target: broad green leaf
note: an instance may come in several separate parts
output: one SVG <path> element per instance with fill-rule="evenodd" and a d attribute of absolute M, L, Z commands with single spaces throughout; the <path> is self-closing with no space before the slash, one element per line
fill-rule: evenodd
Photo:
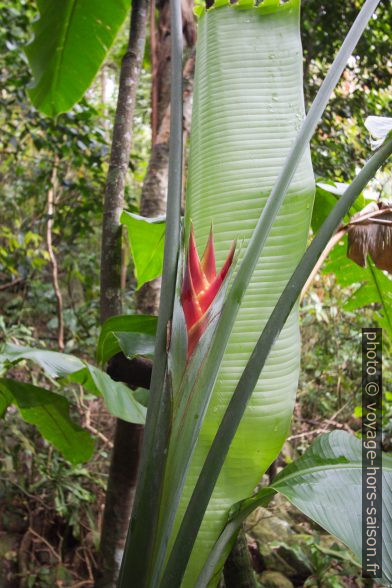
<path fill-rule="evenodd" d="M 89 433 L 71 420 L 69 416 L 69 403 L 64 397 L 43 388 L 9 379 L 0 378 L 0 399 L 9 404 L 12 402 L 16 404 L 23 419 L 27 422 L 36 426 L 41 435 L 56 447 L 64 456 L 67 460 L 74 464 L 86 461 L 91 457 L 94 447 L 94 443 Z"/>
<path fill-rule="evenodd" d="M 316 233 L 319 229 L 328 215 L 332 210 L 336 203 L 337 199 L 336 195 L 331 193 L 330 191 L 323 188 L 323 184 L 318 183 L 316 186 L 315 200 L 314 204 L 312 217 L 311 224 L 313 232 Z"/>
<path fill-rule="evenodd" d="M 347 184 L 338 183 L 329 181 L 319 182 L 316 185 L 315 199 L 312 216 L 311 224 L 313 232 L 316 233 L 319 229 L 336 203 L 347 187 Z M 349 222 L 349 217 L 363 209 L 369 201 L 362 195 L 357 198 L 355 203 L 350 210 L 350 214 L 345 217 L 345 222 Z"/>
<path fill-rule="evenodd" d="M 351 311 L 372 304 L 377 304 L 379 308 L 375 311 L 374 316 L 378 323 L 383 327 L 390 338 L 392 338 L 392 279 L 385 273 L 381 270 L 375 267 L 374 263 L 369 259 L 366 268 L 362 268 L 346 257 L 347 247 L 347 236 L 341 242 L 334 247 L 329 256 L 323 270 L 326 273 L 334 273 L 339 284 L 344 287 L 353 286 L 354 290 L 343 305 L 345 309 Z"/>
<path fill-rule="evenodd" d="M 34 84 L 29 93 L 34 106 L 46 115 L 55 116 L 70 109 L 81 98 L 92 82 L 99 68 L 106 56 L 130 8 L 130 2 L 126 0 L 64 0 L 58 2 L 51 0 L 37 0 L 40 17 L 33 25 L 34 39 L 25 49 L 34 77 Z"/>
<path fill-rule="evenodd" d="M 132 423 L 143 424 L 145 420 L 146 409 L 145 400 L 141 404 L 135 397 L 136 392 L 132 390 L 122 383 L 114 381 L 110 376 L 98 368 L 73 356 L 61 353 L 13 345 L 6 345 L 3 352 L 0 356 L 0 361 L 4 359 L 15 363 L 24 359 L 32 360 L 42 367 L 45 372 L 51 377 L 78 383 L 91 393 L 103 397 L 109 412 L 116 417 Z"/>
<path fill-rule="evenodd" d="M 123 210 L 121 217 L 121 223 L 127 227 L 131 252 L 133 258 L 135 269 L 135 275 L 137 279 L 137 289 L 141 288 L 143 284 L 160 276 L 162 272 L 163 262 L 165 227 L 165 218 L 161 217 L 153 219 L 146 218 Z"/>
<path fill-rule="evenodd" d="M 37 363 L 51 378 L 63 377 L 74 371 L 78 371 L 84 367 L 84 363 L 78 358 L 72 355 L 43 349 L 39 349 L 11 344 L 5 344 L 0 353 L 0 362 L 8 361 L 14 363 L 23 360 L 31 360 Z"/>
<path fill-rule="evenodd" d="M 114 337 L 118 340 L 119 345 L 124 355 L 130 359 L 137 356 L 143 356 L 152 357 L 154 353 L 155 336 L 141 333 L 124 332 L 120 331 L 116 332 L 113 332 Z"/>
<path fill-rule="evenodd" d="M 207 565 L 203 571 L 204 579 L 211 577 L 220 555 L 225 550 L 225 546 L 247 516 L 257 507 L 266 504 L 274 492 L 280 492 L 301 511 L 348 546 L 361 562 L 362 556 L 362 442 L 354 436 L 342 431 L 335 431 L 319 437 L 306 452 L 303 456 L 283 469 L 274 480 L 270 487 L 264 488 L 254 496 L 233 506 L 227 526 L 214 547 Z M 392 582 L 392 543 L 390 539 L 390 531 L 392 527 L 392 456 L 383 454 L 383 540 L 382 544 L 383 560 L 383 577 L 386 582 Z"/>
<path fill-rule="evenodd" d="M 87 364 L 83 370 L 68 375 L 69 380 L 80 384 L 93 394 L 102 395 L 109 412 L 116 417 L 126 421 L 138 424 L 144 424 L 146 413 L 146 407 L 135 398 L 136 391 L 133 391 L 121 382 L 116 382 L 107 374 L 94 366 Z"/>
<path fill-rule="evenodd" d="M 343 431 L 336 431 L 319 437 L 302 458 L 286 467 L 277 477 L 272 484 L 273 488 L 286 496 L 296 507 L 329 532 L 337 537 L 351 549 L 360 561 L 362 556 L 362 535 L 361 531 L 362 511 L 362 444 L 359 439 Z M 392 543 L 389 538 L 392 527 L 392 457 L 385 454 L 383 458 L 383 539 L 382 543 L 383 559 L 383 572 L 385 581 L 392 582 Z"/>
<path fill-rule="evenodd" d="M 97 351 L 97 362 L 102 365 L 111 357 L 122 350 L 124 354 L 130 357 L 138 355 L 152 355 L 156 331 L 157 317 L 146 315 L 123 315 L 109 318 L 102 326 L 98 340 Z M 123 350 L 121 346 L 121 341 L 124 346 Z"/>

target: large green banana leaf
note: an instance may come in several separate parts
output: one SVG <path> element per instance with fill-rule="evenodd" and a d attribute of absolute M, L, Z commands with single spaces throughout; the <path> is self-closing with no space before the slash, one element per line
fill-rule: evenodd
<path fill-rule="evenodd" d="M 130 3 L 126 0 L 44 0 L 37 0 L 40 17 L 33 25 L 34 39 L 25 49 L 34 77 L 34 86 L 28 91 L 34 106 L 46 115 L 54 116 L 71 109 L 89 87 L 112 44 L 120 27 L 129 11 Z"/>
<path fill-rule="evenodd" d="M 233 239 L 247 242 L 298 130 L 304 114 L 302 82 L 302 55 L 299 28 L 299 0 L 289 0 L 285 4 L 272 0 L 254 8 L 243 10 L 227 6 L 207 12 L 200 18 L 186 210 L 187 223 L 193 221 L 197 242 L 202 247 L 206 242 L 212 221 L 214 229 L 218 267 L 223 263 Z M 199 533 L 182 586 L 192 588 L 213 544 L 221 531 L 231 505 L 251 492 L 280 449 L 288 432 L 298 380 L 300 348 L 297 309 L 294 309 L 271 353 L 223 468 Z M 259 335 L 284 286 L 304 251 L 309 227 L 314 191 L 314 182 L 309 152 L 307 151 L 295 175 L 285 202 L 276 220 L 246 294 L 226 351 L 187 477 L 173 534 L 173 539 L 206 455 L 228 402 Z M 169 453 L 177 449 L 171 446 Z"/>

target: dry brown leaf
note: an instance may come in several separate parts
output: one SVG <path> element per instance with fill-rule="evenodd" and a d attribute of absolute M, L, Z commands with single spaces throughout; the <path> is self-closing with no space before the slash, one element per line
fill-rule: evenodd
<path fill-rule="evenodd" d="M 392 203 L 378 203 L 374 202 L 367 206 L 359 213 L 353 216 L 348 228 L 348 247 L 347 256 L 360 266 L 365 267 L 368 254 L 378 268 L 392 273 Z"/>

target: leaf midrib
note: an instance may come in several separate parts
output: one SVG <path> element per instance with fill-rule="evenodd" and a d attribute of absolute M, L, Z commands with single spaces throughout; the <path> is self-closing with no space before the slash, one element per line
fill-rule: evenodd
<path fill-rule="evenodd" d="M 55 65 L 54 69 L 54 73 L 52 85 L 53 92 L 51 100 L 51 105 L 53 110 L 55 111 L 55 102 L 53 98 L 56 94 L 56 90 L 58 83 L 59 74 L 63 64 L 64 59 L 65 47 L 67 43 L 68 38 L 72 20 L 74 16 L 76 5 L 79 0 L 69 0 L 69 4 L 65 16 L 64 26 L 62 30 L 63 32 L 60 38 L 59 44 L 62 48 L 62 50 L 58 52 L 58 56 L 55 61 L 57 65 Z"/>
<path fill-rule="evenodd" d="M 287 481 L 294 478 L 311 474 L 323 471 L 341 469 L 354 469 L 352 470 L 362 469 L 362 461 L 354 464 L 352 463 L 330 464 L 322 466 L 316 466 L 308 468 L 304 470 L 298 470 L 286 476 L 280 480 L 275 483 L 277 484 L 272 483 L 270 486 L 279 491 L 279 486 L 283 484 Z M 383 464 L 382 468 L 384 472 L 386 470 L 392 473 L 392 467 Z"/>

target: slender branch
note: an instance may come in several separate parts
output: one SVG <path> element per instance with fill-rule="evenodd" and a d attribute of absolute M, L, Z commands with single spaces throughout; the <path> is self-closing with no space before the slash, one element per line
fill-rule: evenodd
<path fill-rule="evenodd" d="M 50 186 L 47 195 L 47 210 L 48 218 L 46 232 L 47 247 L 52 271 L 52 282 L 57 304 L 57 316 L 58 320 L 57 335 L 58 347 L 60 351 L 64 351 L 64 329 L 63 306 L 62 294 L 59 286 L 58 273 L 58 263 L 53 248 L 52 231 L 54 220 L 54 206 L 58 184 L 57 177 L 58 159 L 55 155 L 50 181 Z"/>
<path fill-rule="evenodd" d="M 344 227 L 331 237 L 324 250 L 321 254 L 317 262 L 307 280 L 305 284 L 301 293 L 300 301 L 302 302 L 307 291 L 312 284 L 316 276 L 328 255 L 333 248 L 343 237 L 347 232 L 347 227 Z"/>
<path fill-rule="evenodd" d="M 21 278 L 16 278 L 16 279 L 10 282 L 0 285 L 0 291 L 4 291 L 5 290 L 13 287 L 19 284 L 19 283 L 23 283 L 25 280 L 25 278 L 23 278 L 19 277 Z"/>

